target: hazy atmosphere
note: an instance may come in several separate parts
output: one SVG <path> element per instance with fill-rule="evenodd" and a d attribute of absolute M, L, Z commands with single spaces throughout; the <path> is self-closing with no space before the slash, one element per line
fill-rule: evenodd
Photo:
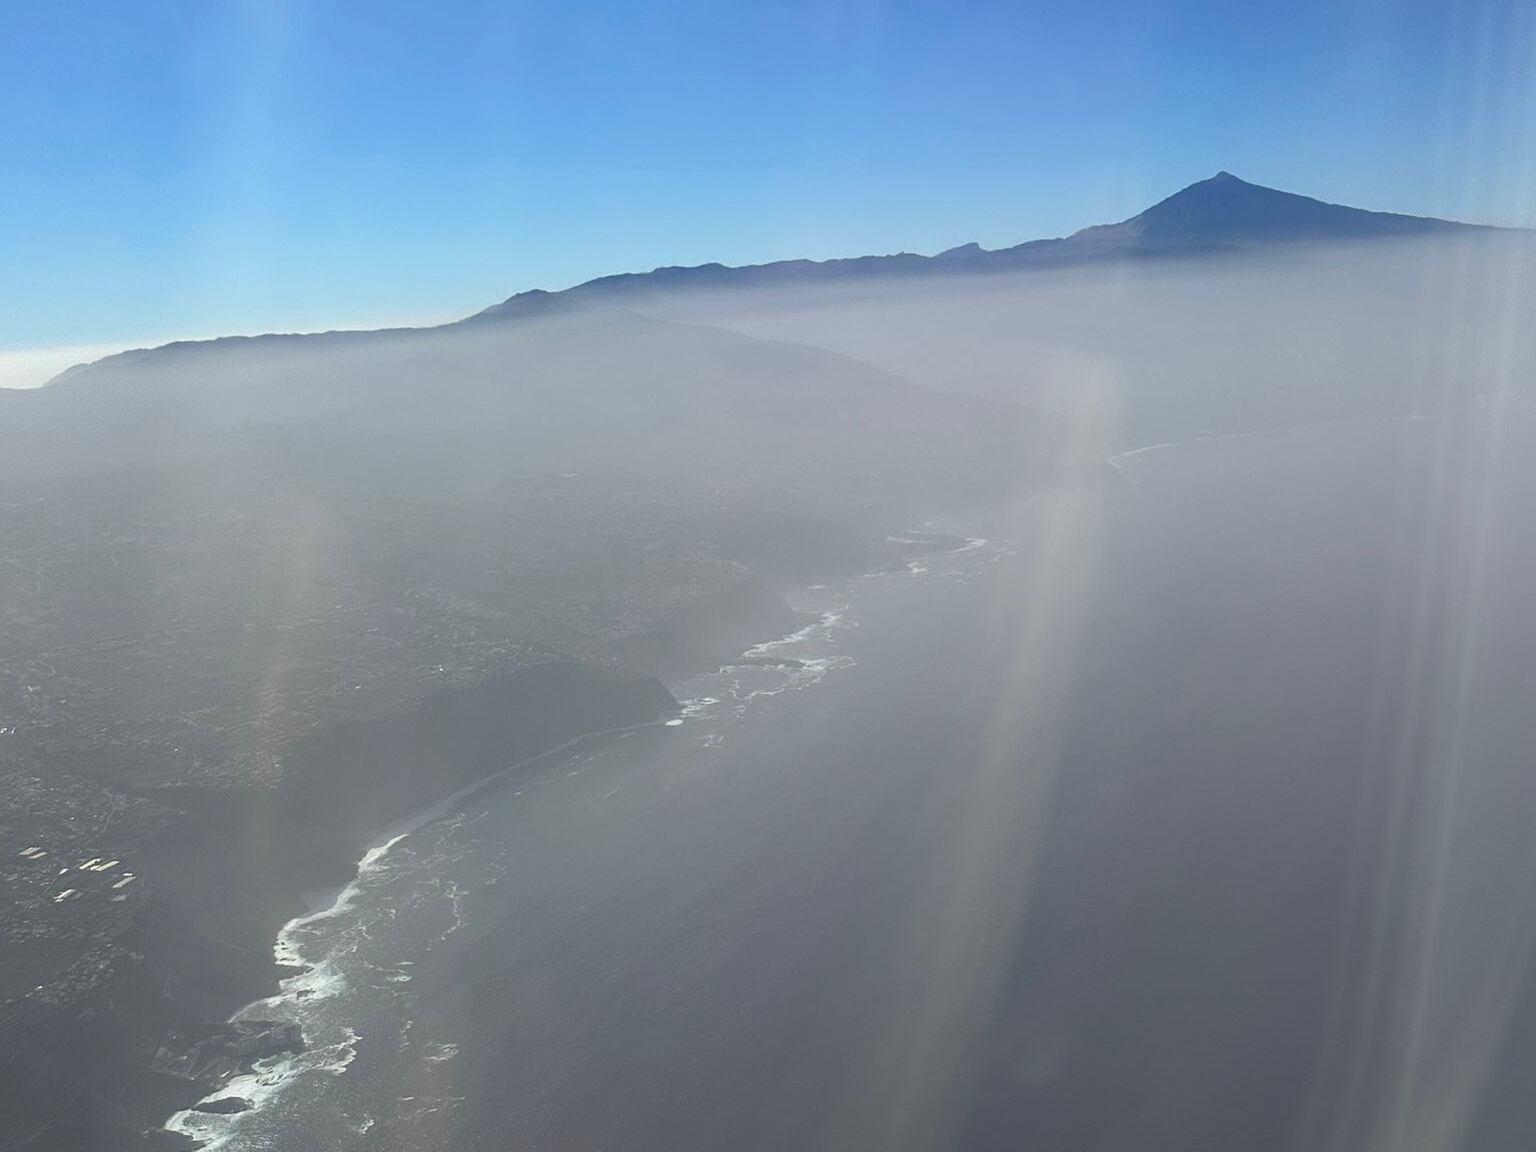
<path fill-rule="evenodd" d="M 1250 15 L 1200 4 L 948 9 L 911 4 L 511 8 L 159 3 L 140 12 L 24 5 L 0 40 L 0 115 L 13 145 L 0 196 L 0 680 L 0 1149 L 658 1150 L 1503 1152 L 1536 1142 L 1528 1073 L 1536 1064 L 1536 616 L 1528 591 L 1536 570 L 1536 21 L 1522 5 L 1344 5 Z"/>
<path fill-rule="evenodd" d="M 150 1 L 129 18 L 98 2 L 12 5 L 0 43 L 0 112 L 9 160 L 0 179 L 0 386 L 30 386 L 103 351 L 230 334 L 432 324 L 459 318 L 519 289 L 556 289 L 610 273 L 662 266 L 939 251 L 972 241 L 994 248 L 1122 219 L 1222 167 L 1262 184 L 1364 207 L 1513 226 L 1536 226 L 1536 63 L 1530 7 L 1515 3 L 1302 3 L 1279 7 L 1102 0 L 1082 5 L 787 2 L 739 9 L 691 0 L 642 6 L 459 2 L 429 11 L 405 0 L 374 3 L 365 21 L 346 3 Z"/>

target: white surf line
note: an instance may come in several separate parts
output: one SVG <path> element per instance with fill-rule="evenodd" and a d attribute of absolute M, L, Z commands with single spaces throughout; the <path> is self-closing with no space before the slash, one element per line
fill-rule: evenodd
<path fill-rule="evenodd" d="M 1374 415 L 1363 415 L 1295 423 L 1237 431 L 1201 433 L 1184 440 L 1161 442 L 1134 448 L 1107 456 L 1107 463 L 1118 470 L 1121 463 L 1141 455 L 1168 449 L 1266 436 L 1358 425 L 1370 425 L 1424 422 L 1427 413 L 1419 409 L 1404 413 L 1385 413 Z M 1486 397 L 1478 396 L 1473 403 L 1483 402 Z M 1444 413 L 1434 412 L 1430 415 L 1439 415 Z"/>
<path fill-rule="evenodd" d="M 358 862 L 353 879 L 337 891 L 329 901 L 285 922 L 276 935 L 273 946 L 275 962 L 286 967 L 314 968 L 289 950 L 287 942 L 295 930 L 346 911 L 372 866 L 396 844 L 415 831 L 451 813 L 460 803 L 517 771 L 571 749 L 582 742 L 664 725 L 667 719 L 661 718 L 579 734 L 560 744 L 510 764 L 410 816 L 387 827 L 375 837 Z M 202 1105 L 232 1094 L 248 1099 L 253 1105 L 247 1112 L 257 1111 L 289 1079 L 284 1075 L 263 1084 L 261 1072 L 237 1074 L 225 1080 L 197 1102 Z M 163 1129 L 201 1140 L 208 1139 L 210 1148 L 220 1147 L 231 1133 L 224 1133 L 209 1137 L 187 1130 L 190 1126 L 210 1123 L 210 1115 L 196 1112 L 196 1105 L 173 1114 L 164 1122 Z M 226 1019 L 230 1024 L 241 1020 L 246 1013 L 282 1000 L 288 978 L 283 978 L 276 996 L 262 997 L 245 1004 Z M 357 1055 L 354 1045 L 340 1071 Z"/>
<path fill-rule="evenodd" d="M 1163 450 L 1202 442 L 1209 438 L 1203 437 L 1198 437 L 1187 441 L 1177 441 L 1161 442 L 1136 448 L 1111 456 L 1111 461 L 1121 461 L 1131 459 L 1141 455 Z"/>
<path fill-rule="evenodd" d="M 1140 456 L 1166 450 L 1278 434 L 1320 426 L 1328 426 L 1339 422 L 1330 421 L 1319 424 L 1303 424 L 1229 432 L 1214 432 L 1199 434 L 1184 440 L 1161 442 L 1134 448 L 1108 456 L 1105 461 L 1112 469 L 1124 475 L 1122 466 L 1128 461 Z"/>
<path fill-rule="evenodd" d="M 665 718 L 647 721 L 579 734 L 560 744 L 505 766 L 415 813 L 388 826 L 373 838 L 357 864 L 353 879 L 338 890 L 328 902 L 286 922 L 278 933 L 278 943 L 292 929 L 324 919 L 346 907 L 357 884 L 371 867 L 396 844 L 415 831 L 449 814 L 466 800 L 497 783 L 513 773 L 545 759 L 553 757 L 583 742 L 666 724 Z M 232 1022 L 248 1009 L 270 998 L 263 998 L 244 1006 L 229 1018 Z"/>
<path fill-rule="evenodd" d="M 557 755 L 583 742 L 664 725 L 665 717 L 581 734 L 558 745 L 508 765 L 470 784 L 415 814 L 389 826 L 375 837 L 359 866 L 377 859 L 387 848 L 418 829 L 448 814 L 465 800 L 503 780 L 510 774 L 540 761 Z"/>
<path fill-rule="evenodd" d="M 742 652 L 738 659 L 756 659 L 767 655 L 780 648 L 805 642 L 820 629 L 835 629 L 841 621 L 846 610 L 846 605 L 843 609 L 825 611 L 817 614 L 817 618 L 796 631 L 780 637 L 755 644 Z"/>
<path fill-rule="evenodd" d="M 510 764 L 388 827 L 375 836 L 358 862 L 352 880 L 337 890 L 330 900 L 284 923 L 273 942 L 275 951 L 293 930 L 327 918 L 345 909 L 356 892 L 356 887 L 372 865 L 409 834 L 446 815 L 465 800 L 521 769 L 567 750 L 581 742 L 662 725 L 666 721 L 658 719 L 580 734 L 558 745 Z M 238 1021 L 247 1011 L 270 1002 L 274 997 L 261 997 L 242 1006 L 226 1019 L 231 1023 Z M 292 959 L 277 958 L 277 962 L 290 967 L 297 966 Z"/>

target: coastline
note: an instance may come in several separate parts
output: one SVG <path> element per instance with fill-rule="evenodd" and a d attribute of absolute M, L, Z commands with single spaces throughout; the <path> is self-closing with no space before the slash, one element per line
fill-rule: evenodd
<path fill-rule="evenodd" d="M 142 880 L 111 943 L 112 959 L 81 996 L 61 1002 L 22 1001 L 22 1012 L 0 1023 L 12 1033 L 8 1049 L 26 1052 L 26 1074 L 0 1093 L 0 1101 L 39 1149 L 90 1147 L 187 1149 L 191 1142 L 160 1127 L 168 1118 L 207 1098 L 213 1085 L 154 1070 L 157 1052 L 274 995 L 304 970 L 279 963 L 273 940 L 293 921 L 334 906 L 364 857 L 390 829 L 499 774 L 530 768 L 570 742 L 674 713 L 680 705 L 653 672 L 676 684 L 715 668 L 769 636 L 778 640 L 815 622 L 815 615 L 793 610 L 766 579 L 748 574 L 732 592 L 691 602 L 669 625 L 525 668 L 376 717 L 334 724 L 283 753 L 284 778 L 277 787 L 173 787 L 146 794 L 164 814 L 156 831 L 131 843 Z M 794 586 L 904 570 L 916 554 L 954 549 L 964 540 L 916 533 L 882 544 L 869 539 L 844 560 L 795 576 Z"/>
<path fill-rule="evenodd" d="M 229 1022 L 265 1017 L 262 1010 L 279 1006 L 313 968 L 297 954 L 292 939 L 305 927 L 346 912 L 372 869 L 397 844 L 414 832 L 451 815 L 472 797 L 510 781 L 517 774 L 580 747 L 618 735 L 663 726 L 671 722 L 665 714 L 658 718 L 582 733 L 556 745 L 509 764 L 377 832 L 358 859 L 350 882 L 326 891 L 325 898 L 310 902 L 303 913 L 283 923 L 273 942 L 274 962 L 283 975 L 275 994 L 254 999 L 229 1014 Z M 173 1138 L 184 1137 L 187 1149 L 207 1146 L 195 1133 L 199 1117 L 242 1112 L 258 1103 L 239 1091 L 242 1080 L 263 1087 L 272 1088 L 280 1081 L 263 1082 L 249 1068 L 219 1079 L 198 1101 L 173 1113 L 160 1127 Z"/>
<path fill-rule="evenodd" d="M 597 923 L 573 909 L 605 907 L 605 892 L 622 891 L 672 850 L 654 822 L 695 808 L 724 789 L 741 799 L 775 783 L 737 775 L 742 765 L 761 764 L 767 731 L 826 714 L 826 701 L 893 674 L 886 663 L 858 672 L 864 653 L 889 651 L 885 633 L 860 640 L 866 607 L 950 603 L 1000 549 L 957 539 L 919 567 L 893 566 L 785 594 L 807 622 L 739 649 L 737 656 L 668 687 L 684 707 L 677 734 L 653 732 L 550 759 L 548 767 L 481 796 L 387 850 L 344 915 L 300 928 L 292 936 L 296 954 L 320 973 L 294 986 L 296 1017 L 313 1025 L 314 1052 L 262 1062 L 253 1109 L 237 1117 L 195 1116 L 184 1130 L 208 1140 L 208 1151 L 293 1145 L 336 1147 L 448 1146 L 432 1136 L 434 1126 L 481 1106 L 495 1110 L 495 1064 L 479 1046 L 476 1002 L 501 1004 L 499 991 L 478 989 L 473 973 L 491 972 L 507 955 L 543 956 L 530 979 L 507 993 L 527 1027 L 559 1010 L 539 992 L 566 962 L 540 942 L 569 923 Z M 586 884 L 585 898 L 541 909 L 533 893 L 570 883 Z M 533 861 L 547 851 L 564 852 L 568 867 L 547 873 Z M 610 935 L 599 955 L 623 955 L 624 937 Z M 744 837 L 773 837 L 748 821 Z M 573 958 L 572 980 L 590 964 Z M 508 1022 L 507 1044 L 525 1025 Z M 490 1092 L 478 1105 L 462 1097 Z M 693 835 L 675 827 L 680 842 Z M 501 920 L 510 906 L 523 911 Z"/>
<path fill-rule="evenodd" d="M 50 1011 L 43 1006 L 7 1023 L 31 1037 L 31 1093 L 42 1104 L 30 1126 L 38 1149 L 89 1147 L 187 1149 L 196 1145 L 162 1127 L 167 1118 L 209 1099 L 223 1084 L 167 1072 L 180 1044 L 183 1051 L 214 1022 L 228 1020 L 282 992 L 283 984 L 305 974 L 274 949 L 274 941 L 291 922 L 331 914 L 385 835 L 404 822 L 427 821 L 451 803 L 600 733 L 659 723 L 679 706 L 658 679 L 564 661 L 550 661 L 425 701 L 400 713 L 335 727 L 293 752 L 286 786 L 266 792 L 177 793 L 174 820 L 154 843 L 143 845 L 141 903 L 117 941 L 126 959 L 105 976 L 93 1001 Z"/>
<path fill-rule="evenodd" d="M 673 711 L 665 716 L 583 733 L 511 763 L 375 831 L 354 866 L 351 880 L 282 925 L 274 940 L 274 957 L 286 973 L 274 994 L 256 998 L 231 1013 L 230 1020 L 252 1015 L 273 1016 L 271 1009 L 291 993 L 290 1007 L 317 990 L 303 987 L 312 969 L 293 943 L 308 926 L 345 912 L 374 865 L 412 832 L 451 816 L 475 795 L 512 779 L 515 775 L 592 742 L 653 727 L 680 723 L 700 702 L 674 701 Z M 843 612 L 790 610 L 776 594 L 773 600 L 786 610 L 755 622 L 773 633 L 770 639 L 744 643 L 739 625 L 729 643 L 736 653 L 723 659 L 693 659 L 689 676 L 671 681 L 674 689 L 714 668 L 718 674 L 755 667 L 774 670 L 786 677 L 783 685 L 765 693 L 771 696 L 786 688 L 812 685 L 830 668 L 843 666 L 836 661 L 778 661 L 769 654 L 816 634 L 839 628 Z M 176 1110 L 164 1121 L 164 1131 L 182 1148 L 221 1147 L 222 1117 L 208 1114 L 233 1110 L 200 1106 L 227 1104 L 244 1090 L 255 1095 L 244 1097 L 254 1108 L 279 1091 L 283 1080 L 294 1071 L 290 1059 L 276 1056 L 265 1068 L 269 1080 L 248 1074 L 229 1077 L 211 1087 L 196 1102 Z M 930 554 L 967 554 L 986 544 L 984 539 L 920 532 L 886 538 L 900 550 L 896 561 L 848 577 L 851 581 L 882 576 L 918 575 L 928 571 L 921 558 Z M 328 1070 L 338 1073 L 349 1065 L 356 1051 L 349 1047 Z M 714 647 L 718 655 L 722 646 L 718 638 Z M 824 583 L 806 589 L 825 590 Z"/>
<path fill-rule="evenodd" d="M 743 588 L 692 606 L 692 610 L 666 628 L 620 641 L 607 653 L 589 654 L 586 664 L 561 661 L 539 667 L 571 670 L 590 681 L 564 701 L 586 699 L 584 714 L 600 725 L 563 733 L 559 740 L 533 747 L 511 762 L 483 763 L 448 795 L 420 794 L 413 805 L 370 822 L 355 833 L 355 848 L 343 864 L 334 855 L 291 873 L 281 893 L 267 893 L 262 938 L 251 940 L 245 954 L 254 962 L 237 974 L 226 968 L 216 996 L 200 1005 L 197 1015 L 205 1019 L 232 1020 L 282 994 L 284 983 L 304 977 L 308 967 L 283 949 L 282 933 L 336 913 L 368 864 L 402 836 L 448 814 L 472 795 L 584 743 L 667 723 L 682 707 L 656 676 L 636 671 L 610 672 L 615 661 L 621 669 L 657 669 L 678 678 L 710 666 L 749 637 L 803 626 L 805 615 L 790 608 L 766 582 L 754 578 Z M 168 1152 L 184 1152 L 202 1144 L 166 1127 L 199 1104 L 227 1098 L 232 1076 L 211 1084 L 176 1083 L 152 1075 L 145 1105 L 135 1110 L 131 1124 L 116 1124 L 126 1144 Z M 388 729 L 389 739 L 360 741 L 399 754 L 399 741 L 416 736 L 429 701 L 422 706 L 351 728 Z M 335 732 L 296 758 L 313 767 L 358 760 L 355 744 L 349 756 L 333 757 Z M 464 718 L 435 718 L 442 740 L 452 744 Z M 163 870 L 174 873 L 195 866 L 196 852 Z M 168 1018 L 166 1025 L 140 1026 L 135 1033 L 162 1032 L 176 1025 Z M 228 825 L 230 812 L 203 813 L 204 818 Z M 462 699 L 486 692 L 485 684 L 454 694 Z M 167 967 L 176 965 L 178 949 L 163 952 Z M 265 827 L 277 821 L 271 812 L 254 820 Z M 609 690 L 626 688 L 638 699 L 629 701 Z M 343 789 L 333 794 L 333 801 L 357 798 Z M 460 771 L 475 757 L 454 757 Z M 419 764 L 412 761 L 411 777 L 420 780 Z M 252 820 L 248 807 L 239 809 L 240 819 Z M 264 959 L 250 953 L 256 948 L 264 949 Z"/>

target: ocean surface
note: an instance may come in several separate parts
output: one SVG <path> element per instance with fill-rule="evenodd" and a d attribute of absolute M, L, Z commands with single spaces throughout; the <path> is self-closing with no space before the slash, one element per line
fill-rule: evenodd
<path fill-rule="evenodd" d="M 363 858 L 356 882 L 283 930 L 276 955 L 305 969 L 245 1016 L 299 1019 L 310 1046 L 228 1086 L 254 1106 L 229 1117 L 183 1112 L 170 1126 L 224 1149 L 840 1149 L 1276 1149 L 1345 1147 L 1455 1104 L 1462 1122 L 1491 1108 L 1508 1131 L 1530 1122 L 1530 1108 L 1492 1104 L 1519 1032 L 1456 1033 L 1462 1022 L 1518 1015 L 1533 906 L 1528 838 L 1509 813 L 1536 810 L 1528 775 L 1506 770 L 1530 744 L 1517 681 L 1497 679 L 1528 651 L 1516 634 L 1461 657 L 1456 676 L 1488 676 L 1462 744 L 1455 820 L 1440 808 L 1443 757 L 1418 753 L 1417 718 L 1446 698 L 1435 650 L 1411 625 L 1456 592 L 1413 458 L 1426 430 L 1420 425 L 1293 432 L 1125 454 L 1090 481 L 990 520 L 961 548 L 795 597 L 808 625 L 742 652 L 740 662 L 671 687 L 685 705 L 680 721 L 580 742 L 389 832 Z M 1504 548 L 1480 570 L 1485 604 L 1514 603 L 1529 554 Z M 1455 925 L 1458 946 L 1423 954 L 1424 918 Z"/>

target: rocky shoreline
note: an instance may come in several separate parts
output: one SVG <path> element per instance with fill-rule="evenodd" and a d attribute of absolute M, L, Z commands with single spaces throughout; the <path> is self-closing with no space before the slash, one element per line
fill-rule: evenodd
<path fill-rule="evenodd" d="M 0 1120 L 34 1149 L 186 1149 L 190 1142 L 159 1127 L 167 1117 L 209 1096 L 242 1064 L 214 1052 L 232 1037 L 213 1037 L 234 1010 L 275 993 L 284 972 L 271 955 L 278 928 L 304 909 L 303 893 L 347 883 L 363 850 L 381 830 L 491 775 L 586 735 L 657 720 L 678 706 L 657 675 L 683 677 L 768 636 L 786 634 L 805 623 L 768 584 L 753 577 L 694 601 L 665 628 L 635 633 L 574 659 L 552 659 L 431 697 L 381 716 L 333 724 L 282 752 L 278 786 L 246 789 L 183 785 L 146 792 L 147 814 L 120 818 L 112 835 L 128 837 L 136 881 L 89 953 L 93 966 L 58 995 L 17 997 L 0 1018 L 0 1059 L 12 1072 L 0 1084 Z M 900 540 L 864 556 L 884 566 L 955 542 L 939 536 Z"/>
<path fill-rule="evenodd" d="M 283 973 L 272 959 L 272 940 L 281 924 L 303 909 L 302 892 L 347 880 L 367 842 L 379 829 L 505 767 L 590 732 L 653 720 L 677 707 L 659 680 L 565 662 L 548 662 L 432 699 L 402 713 L 327 730 L 291 754 L 282 786 L 262 793 L 169 789 L 158 801 L 176 814 L 135 859 L 141 884 L 136 906 L 112 941 L 109 964 L 76 997 L 55 1002 L 23 998 L 0 1023 L 0 1057 L 9 1067 L 0 1099 L 8 1125 L 40 1149 L 175 1147 L 183 1142 L 157 1129 L 167 1114 L 192 1105 L 221 1081 L 218 1064 L 188 1076 L 163 1054 L 167 1041 L 191 1043 L 239 1007 L 274 992 Z"/>

